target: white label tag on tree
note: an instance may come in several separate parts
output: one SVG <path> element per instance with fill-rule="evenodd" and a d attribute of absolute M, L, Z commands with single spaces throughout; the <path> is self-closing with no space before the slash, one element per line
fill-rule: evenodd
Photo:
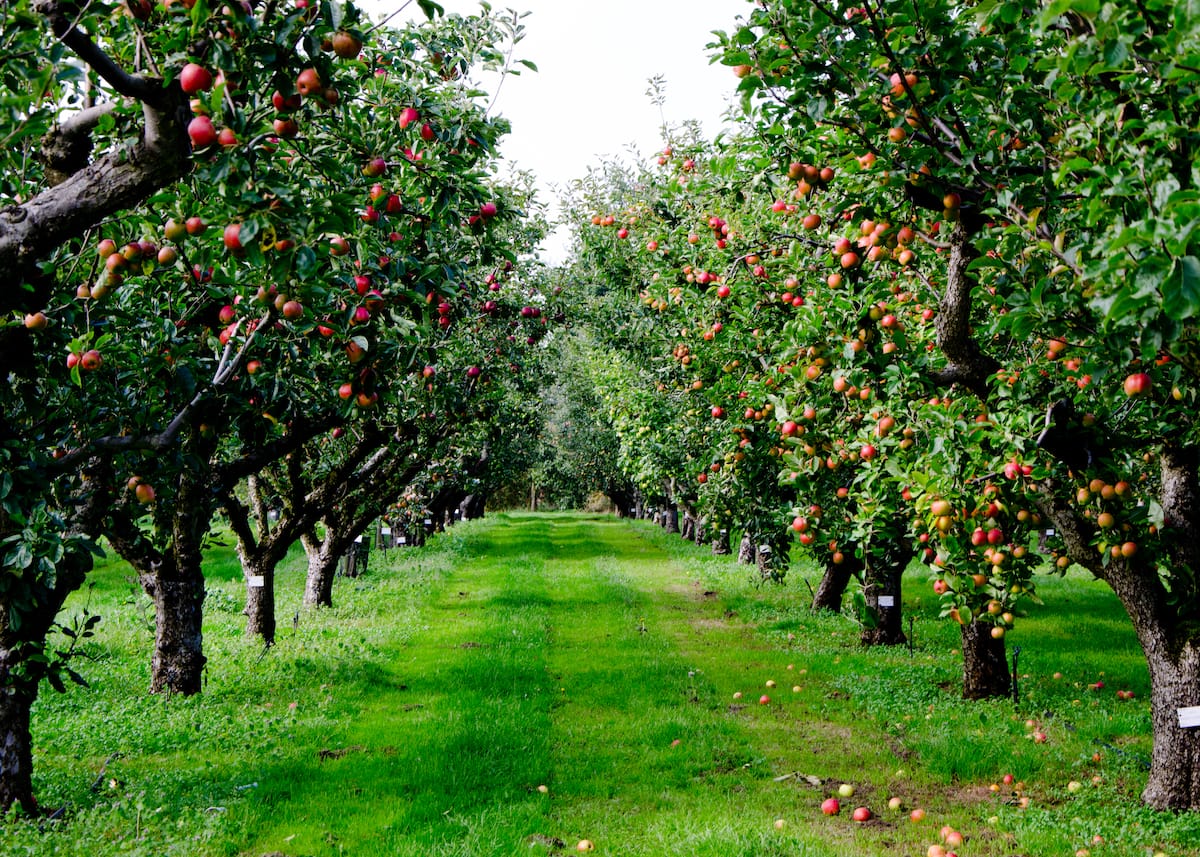
<path fill-rule="evenodd" d="M 355 542 L 355 543 L 360 544 L 363 542 L 363 536 L 359 535 L 361 536 L 356 537 Z"/>
<path fill-rule="evenodd" d="M 398 539 L 398 544 L 406 544 L 407 540 L 405 536 L 400 536 Z"/>
<path fill-rule="evenodd" d="M 391 531 L 390 527 L 382 527 L 381 530 L 381 536 L 391 536 Z"/>
<path fill-rule="evenodd" d="M 433 523 L 431 519 L 427 518 L 423 521 L 426 526 L 431 526 L 432 524 Z"/>
<path fill-rule="evenodd" d="M 895 601 L 894 596 L 888 595 L 880 595 L 878 598 L 878 606 L 880 607 L 891 608 L 895 606 Z"/>
<path fill-rule="evenodd" d="M 253 588 L 261 588 L 265 587 L 265 576 L 261 575 L 250 575 L 247 579 L 247 586 Z"/>
<path fill-rule="evenodd" d="M 1200 727 L 1200 706 L 1179 708 L 1178 711 L 1179 724 L 1180 728 L 1191 728 Z"/>

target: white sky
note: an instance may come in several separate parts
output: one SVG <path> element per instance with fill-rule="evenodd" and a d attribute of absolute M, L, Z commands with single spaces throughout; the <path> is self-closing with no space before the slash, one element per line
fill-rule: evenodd
<path fill-rule="evenodd" d="M 540 71 L 506 77 L 493 110 L 511 121 L 513 132 L 501 145 L 506 160 L 537 175 L 545 202 L 554 203 L 552 188 L 581 177 L 604 156 L 629 157 L 630 145 L 644 159 L 661 150 L 663 117 L 670 126 L 697 119 L 709 139 L 717 133 L 738 81 L 729 67 L 710 63 L 706 45 L 715 40 L 712 30 L 732 30 L 739 15 L 747 13 L 750 0 L 497 0 L 492 7 L 532 13 L 523 19 L 527 37 L 516 47 L 515 58 L 532 60 Z M 544 247 L 543 258 L 552 264 L 565 260 L 567 235 L 562 229 Z M 666 100 L 661 113 L 646 94 L 649 77 L 664 76 Z M 448 13 L 473 14 L 480 10 L 478 0 L 439 0 Z M 405 0 L 360 0 L 374 18 L 393 11 Z M 414 2 L 401 16 L 421 15 Z"/>

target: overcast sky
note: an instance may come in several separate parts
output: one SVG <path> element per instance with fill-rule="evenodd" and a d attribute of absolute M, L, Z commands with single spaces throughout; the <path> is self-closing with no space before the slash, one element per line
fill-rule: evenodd
<path fill-rule="evenodd" d="M 552 188 L 581 177 L 603 156 L 628 157 L 630 145 L 645 158 L 661 149 L 663 117 L 671 125 L 697 119 L 710 139 L 719 130 L 737 81 L 729 67 L 709 63 L 707 44 L 715 40 L 712 30 L 732 30 L 738 16 L 746 14 L 751 0 L 497 0 L 492 8 L 525 11 L 526 38 L 517 46 L 515 57 L 533 61 L 540 70 L 505 79 L 493 109 L 511 121 L 514 131 L 501 147 L 504 158 L 537 175 L 548 198 Z M 646 94 L 651 76 L 664 76 L 666 100 L 661 113 Z M 438 0 L 449 13 L 474 14 L 481 8 L 476 0 Z M 374 18 L 393 11 L 406 0 L 362 0 Z M 543 258 L 552 263 L 564 260 L 565 232 L 547 244 Z M 414 2 L 401 15 L 420 14 Z"/>

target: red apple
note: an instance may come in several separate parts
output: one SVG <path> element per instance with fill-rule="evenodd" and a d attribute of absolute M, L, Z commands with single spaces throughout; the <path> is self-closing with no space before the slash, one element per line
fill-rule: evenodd
<path fill-rule="evenodd" d="M 322 83 L 318 73 L 314 68 L 309 68 L 302 71 L 298 76 L 296 82 L 296 89 L 299 94 L 306 97 L 323 95 Z"/>
<path fill-rule="evenodd" d="M 855 809 L 852 814 L 852 820 L 860 823 L 865 822 L 871 819 L 872 814 L 869 808 L 864 806 L 860 806 Z"/>
<path fill-rule="evenodd" d="M 840 804 L 837 798 L 830 797 L 823 801 L 821 805 L 821 810 L 824 814 L 829 816 L 836 815 L 840 812 Z"/>
<path fill-rule="evenodd" d="M 420 116 L 419 112 L 415 108 L 407 107 L 400 111 L 398 122 L 401 129 L 405 128 L 410 124 L 419 120 Z"/>
<path fill-rule="evenodd" d="M 297 93 L 293 93 L 285 96 L 277 90 L 272 96 L 272 104 L 276 111 L 280 113 L 292 112 L 299 109 L 302 103 L 301 96 Z"/>
<path fill-rule="evenodd" d="M 201 149 L 211 145 L 217 140 L 217 133 L 211 119 L 207 116 L 201 115 L 193 118 L 188 124 L 187 131 L 194 148 Z"/>
<path fill-rule="evenodd" d="M 334 53 L 341 58 L 353 59 L 358 57 L 362 49 L 362 41 L 355 35 L 346 31 L 338 31 L 331 39 L 332 48 Z"/>
<path fill-rule="evenodd" d="M 1131 397 L 1145 394 L 1151 388 L 1151 377 L 1146 373 L 1140 372 L 1129 375 L 1125 380 L 1124 385 L 1124 391 L 1126 395 Z"/>
<path fill-rule="evenodd" d="M 205 68 L 195 63 L 189 63 L 184 66 L 179 75 L 179 83 L 184 92 L 190 95 L 211 89 L 213 82 L 213 75 Z"/>

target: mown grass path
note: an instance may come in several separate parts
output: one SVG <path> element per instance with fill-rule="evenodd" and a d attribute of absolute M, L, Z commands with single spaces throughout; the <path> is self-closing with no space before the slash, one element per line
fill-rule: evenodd
<path fill-rule="evenodd" d="M 797 841 L 774 828 L 774 819 L 795 816 L 800 794 L 772 779 L 818 749 L 836 751 L 835 776 L 849 780 L 857 771 L 853 746 L 878 747 L 869 737 L 840 746 L 793 692 L 786 651 L 772 650 L 742 621 L 727 621 L 725 603 L 661 548 L 625 523 L 604 517 L 512 516 L 476 529 L 465 542 L 459 564 L 420 610 L 420 630 L 397 647 L 387 677 L 343 738 L 306 776 L 288 777 L 286 799 L 277 800 L 268 786 L 257 798 L 272 809 L 255 823 L 263 849 L 288 844 L 285 853 L 324 853 L 333 845 L 354 854 L 375 846 L 387 854 L 511 854 L 573 847 L 589 838 L 603 854 L 796 854 Z M 318 825 L 307 815 L 320 793 L 328 797 L 336 811 Z M 744 687 L 744 699 L 734 700 L 728 687 Z M 777 675 L 775 689 L 765 687 L 767 675 Z"/>
<path fill-rule="evenodd" d="M 808 585 L 798 569 L 783 587 L 757 586 L 748 570 L 644 523 L 599 516 L 513 514 L 460 525 L 423 550 L 374 554 L 366 577 L 337 582 L 335 610 L 299 615 L 266 655 L 242 639 L 237 565 L 217 551 L 211 564 L 206 645 L 212 663 L 207 689 L 196 699 L 162 699 L 144 694 L 149 638 L 143 606 L 119 565 L 99 571 L 91 607 L 106 614 L 88 672 L 93 687 L 40 701 L 36 724 L 44 802 L 66 808 L 59 823 L 0 826 L 0 854 L 273 857 L 571 854 L 582 839 L 609 855 L 808 855 L 925 855 L 946 824 L 968 837 L 961 857 L 1030 857 L 1073 853 L 1200 855 L 1200 821 L 1150 814 L 1135 805 L 1148 745 L 1145 705 L 1116 703 L 1111 692 L 1129 686 L 1145 699 L 1145 668 L 1112 594 L 1090 580 L 1046 581 L 1047 605 L 1017 624 L 1025 648 L 1022 702 L 963 703 L 958 697 L 957 633 L 938 613 L 923 572 L 905 578 L 905 608 L 916 621 L 913 648 L 864 650 L 852 619 L 807 611 Z M 281 604 L 298 602 L 302 560 L 294 556 L 282 578 Z M 844 782 L 856 788 L 838 816 L 823 817 L 818 806 Z M 1028 741 L 1025 721 L 1034 717 L 1051 739 L 1046 745 Z M 1111 691 L 1090 697 L 1085 686 L 1101 674 Z M 1020 792 L 997 785 L 1006 772 L 1025 784 Z M 875 815 L 863 825 L 848 817 L 861 804 Z M 107 758 L 104 786 L 88 787 Z M 926 810 L 924 821 L 909 820 L 912 807 Z"/>

